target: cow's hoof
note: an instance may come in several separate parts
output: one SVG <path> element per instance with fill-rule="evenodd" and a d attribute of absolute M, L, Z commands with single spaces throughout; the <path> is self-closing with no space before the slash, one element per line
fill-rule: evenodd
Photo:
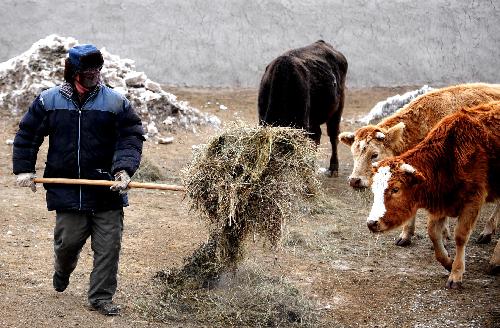
<path fill-rule="evenodd" d="M 450 272 L 452 271 L 453 262 L 449 256 L 447 260 L 441 260 L 439 261 L 446 270 Z"/>
<path fill-rule="evenodd" d="M 495 276 L 500 275 L 500 265 L 496 264 L 490 264 L 488 270 L 488 274 L 493 275 Z"/>
<path fill-rule="evenodd" d="M 481 234 L 478 238 L 476 242 L 479 244 L 486 244 L 490 243 L 492 238 L 492 234 Z"/>
<path fill-rule="evenodd" d="M 411 238 L 407 238 L 399 237 L 395 240 L 395 245 L 402 247 L 405 247 L 410 245 L 411 243 Z"/>
<path fill-rule="evenodd" d="M 328 177 L 339 177 L 338 170 L 333 170 L 325 168 L 320 168 L 319 172 L 324 175 Z"/>
<path fill-rule="evenodd" d="M 457 282 L 452 280 L 448 280 L 446 284 L 446 287 L 450 289 L 461 289 L 462 287 L 462 282 Z"/>
<path fill-rule="evenodd" d="M 337 177 L 339 176 L 338 171 L 339 170 L 333 170 L 329 169 L 324 173 L 329 177 Z"/>

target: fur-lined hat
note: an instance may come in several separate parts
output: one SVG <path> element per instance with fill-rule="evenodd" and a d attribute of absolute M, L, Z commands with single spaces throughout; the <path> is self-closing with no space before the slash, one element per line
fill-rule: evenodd
<path fill-rule="evenodd" d="M 101 53 L 94 45 L 88 44 L 84 44 L 80 45 L 77 45 L 71 48 L 68 53 L 68 57 L 65 62 L 64 79 L 68 82 L 72 83 L 77 72 L 89 69 L 95 68 L 100 69 L 103 65 L 104 61 Z"/>

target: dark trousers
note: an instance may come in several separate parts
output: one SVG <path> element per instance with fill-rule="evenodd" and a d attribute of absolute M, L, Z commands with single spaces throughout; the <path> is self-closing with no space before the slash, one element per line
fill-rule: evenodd
<path fill-rule="evenodd" d="M 123 209 L 97 212 L 57 211 L 54 235 L 55 270 L 63 275 L 69 276 L 76 267 L 80 252 L 88 237 L 91 236 L 91 247 L 94 253 L 93 269 L 90 278 L 88 298 L 90 304 L 96 305 L 102 302 L 111 301 L 117 287 L 117 274 L 123 227 Z"/>

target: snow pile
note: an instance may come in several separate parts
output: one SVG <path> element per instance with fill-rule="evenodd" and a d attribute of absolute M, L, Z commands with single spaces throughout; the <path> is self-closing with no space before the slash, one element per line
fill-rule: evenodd
<path fill-rule="evenodd" d="M 127 97 L 143 120 L 145 129 L 149 136 L 159 136 L 160 132 L 170 132 L 180 127 L 196 132 L 196 126 L 208 124 L 218 127 L 221 122 L 216 116 L 206 114 L 191 106 L 187 102 L 177 100 L 176 96 L 163 90 L 159 84 L 147 78 L 144 72 L 135 71 L 134 61 L 130 59 L 122 59 L 103 48 L 101 50 L 104 60 L 104 66 L 102 70 L 102 78 L 104 83 Z M 0 112 L 10 111 L 14 116 L 24 113 L 37 95 L 43 90 L 63 83 L 64 63 L 68 50 L 79 42 L 74 38 L 51 35 L 34 43 L 29 50 L 20 55 L 0 64 Z"/>
<path fill-rule="evenodd" d="M 29 50 L 20 55 L 0 64 L 0 111 L 10 110 L 15 115 L 23 113 L 42 90 L 52 87 L 63 82 L 64 62 L 68 49 L 78 42 L 72 38 L 60 38 L 52 35 L 44 39 L 40 40 L 32 45 Z"/>
<path fill-rule="evenodd" d="M 393 114 L 394 113 L 405 105 L 409 103 L 417 97 L 430 91 L 434 89 L 425 84 L 423 87 L 417 90 L 407 92 L 402 95 L 397 94 L 397 95 L 388 98 L 384 101 L 378 102 L 370 111 L 367 115 L 359 119 L 358 122 L 365 124 L 373 124 L 382 119 Z"/>

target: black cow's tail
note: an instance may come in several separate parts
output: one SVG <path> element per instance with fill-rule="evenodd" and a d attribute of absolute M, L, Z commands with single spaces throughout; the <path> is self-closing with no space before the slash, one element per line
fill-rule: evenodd
<path fill-rule="evenodd" d="M 310 103 L 308 85 L 309 87 L 309 76 L 307 71 L 298 59 L 285 55 L 276 58 L 267 68 L 260 85 L 258 103 L 260 124 L 267 124 L 275 126 L 286 126 L 309 129 L 309 113 Z"/>

